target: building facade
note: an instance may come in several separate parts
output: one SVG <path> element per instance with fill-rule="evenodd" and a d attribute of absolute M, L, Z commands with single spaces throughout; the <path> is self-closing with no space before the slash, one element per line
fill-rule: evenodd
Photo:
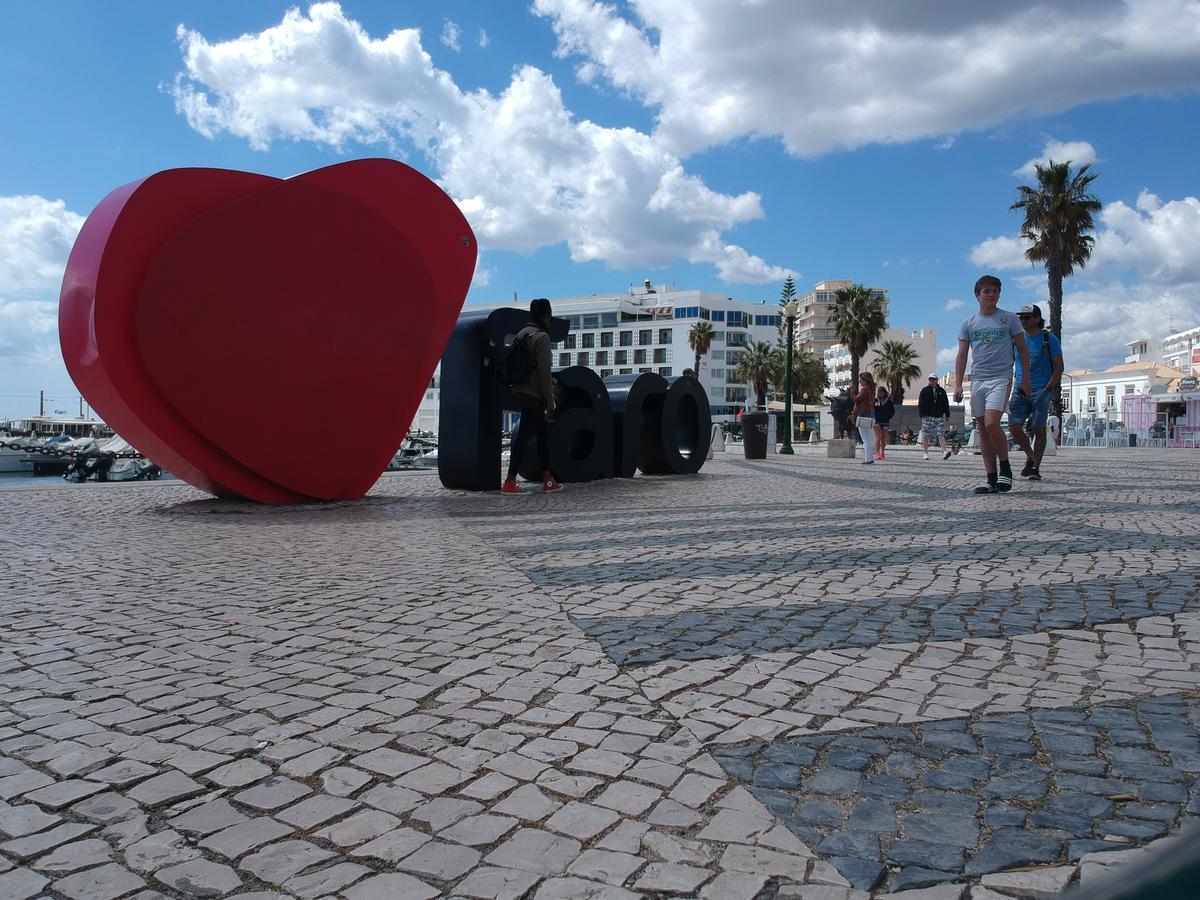
<path fill-rule="evenodd" d="M 1170 384 L 1185 375 L 1182 371 L 1157 363 L 1132 362 L 1116 365 L 1101 371 L 1081 369 L 1065 373 L 1062 381 L 1064 408 L 1064 415 L 1073 414 L 1083 419 L 1102 418 L 1113 420 L 1120 420 L 1122 398 L 1127 395 L 1140 394 L 1161 394 L 1166 392 Z"/>
<path fill-rule="evenodd" d="M 1200 326 L 1188 330 L 1171 334 L 1163 339 L 1160 357 L 1162 363 L 1167 366 L 1179 370 L 1188 375 L 1200 377 Z"/>
<path fill-rule="evenodd" d="M 552 345 L 552 367 L 557 368 L 579 365 L 594 369 L 602 378 L 619 374 L 657 373 L 666 377 L 676 376 L 695 365 L 694 353 L 687 342 L 691 327 L 702 321 L 713 324 L 714 338 L 709 352 L 701 358 L 699 380 L 707 392 L 713 421 L 732 421 L 749 400 L 747 385 L 738 382 L 733 373 L 744 347 L 752 341 L 778 342 L 780 316 L 778 306 L 736 300 L 715 292 L 677 289 L 667 285 L 654 286 L 647 281 L 643 286 L 621 293 L 574 297 L 549 298 L 555 315 L 571 322 L 566 341 Z M 437 432 L 440 400 L 440 365 L 413 420 L 412 429 Z M 488 310 L 508 306 L 527 306 L 517 302 L 472 305 L 471 310 Z"/>
<path fill-rule="evenodd" d="M 922 372 L 906 392 L 906 399 L 916 400 L 911 390 L 914 386 L 918 390 L 924 386 L 926 375 L 935 372 L 937 349 L 937 330 L 932 328 L 916 329 L 888 328 L 876 343 L 871 345 L 860 361 L 860 371 L 871 371 L 873 363 L 885 341 L 894 340 L 911 345 L 918 355 L 915 363 Z M 833 395 L 850 386 L 851 370 L 851 357 L 848 349 L 840 343 L 836 343 L 824 351 L 823 359 L 830 379 L 830 387 L 827 393 Z"/>
<path fill-rule="evenodd" d="M 830 319 L 830 312 L 839 290 L 851 287 L 855 282 L 848 280 L 826 280 L 816 284 L 813 290 L 797 298 L 798 310 L 795 325 L 795 344 L 798 349 L 811 351 L 817 359 L 823 359 L 826 350 L 838 343 Z M 869 288 L 871 294 L 883 301 L 884 315 L 888 313 L 887 289 Z"/>

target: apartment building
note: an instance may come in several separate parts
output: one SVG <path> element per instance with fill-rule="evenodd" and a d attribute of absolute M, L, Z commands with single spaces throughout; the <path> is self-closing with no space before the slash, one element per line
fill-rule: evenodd
<path fill-rule="evenodd" d="M 925 384 L 925 377 L 935 371 L 937 351 L 937 330 L 932 328 L 916 329 L 888 328 L 876 343 L 871 345 L 860 361 L 860 371 L 870 371 L 881 347 L 885 341 L 899 341 L 911 345 L 918 355 L 915 364 L 921 369 L 921 375 L 915 380 L 906 393 L 906 398 L 915 401 L 916 394 Z M 851 367 L 851 355 L 844 345 L 837 343 L 824 351 L 823 358 L 830 380 L 829 394 L 837 394 L 841 389 L 850 387 Z"/>
<path fill-rule="evenodd" d="M 796 299 L 799 307 L 795 327 L 795 340 L 797 349 L 808 349 L 819 359 L 823 358 L 824 352 L 838 342 L 830 320 L 830 312 L 838 290 L 851 287 L 855 282 L 849 280 L 827 280 L 817 283 L 813 290 Z M 870 288 L 871 295 L 883 300 L 884 315 L 888 313 L 887 289 Z"/>

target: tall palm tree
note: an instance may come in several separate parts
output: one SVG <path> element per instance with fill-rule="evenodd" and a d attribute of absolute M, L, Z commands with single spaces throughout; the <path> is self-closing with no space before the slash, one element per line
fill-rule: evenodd
<path fill-rule="evenodd" d="M 869 346 L 879 338 L 887 326 L 882 300 L 861 284 L 853 284 L 850 288 L 838 289 L 830 313 L 830 320 L 837 338 L 851 354 L 851 383 L 853 391 L 859 377 L 859 363 Z"/>
<path fill-rule="evenodd" d="M 1062 281 L 1071 275 L 1076 267 L 1084 268 L 1091 254 L 1095 239 L 1088 233 L 1094 230 L 1093 215 L 1100 212 L 1103 204 L 1087 190 L 1099 174 L 1090 172 L 1090 164 L 1083 165 L 1072 176 L 1070 160 L 1061 163 L 1051 160 L 1045 165 L 1035 165 L 1037 187 L 1021 186 L 1017 188 L 1017 201 L 1009 208 L 1023 210 L 1025 218 L 1020 231 L 1021 235 L 1030 245 L 1024 254 L 1030 262 L 1043 264 L 1048 274 L 1049 330 L 1062 340 Z"/>
<path fill-rule="evenodd" d="M 886 340 L 877 352 L 872 368 L 873 374 L 877 380 L 886 384 L 892 396 L 893 401 L 898 405 L 902 402 L 905 390 L 911 383 L 921 377 L 922 371 L 915 363 L 919 356 L 910 343 L 896 340 Z"/>
<path fill-rule="evenodd" d="M 695 378 L 699 379 L 701 357 L 708 353 L 715 335 L 713 325 L 707 321 L 698 321 L 689 331 L 688 337 L 689 345 L 695 354 L 694 365 Z"/>
<path fill-rule="evenodd" d="M 757 407 L 765 407 L 768 384 L 778 381 L 777 355 L 773 352 L 774 348 L 768 341 L 751 341 L 746 346 L 734 370 L 735 379 L 741 383 L 750 384 L 755 392 Z"/>

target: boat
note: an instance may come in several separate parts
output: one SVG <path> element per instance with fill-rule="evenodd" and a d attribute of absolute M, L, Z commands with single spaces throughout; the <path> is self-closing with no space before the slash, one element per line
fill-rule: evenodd
<path fill-rule="evenodd" d="M 433 463 L 436 467 L 437 444 L 436 439 L 414 435 L 409 435 L 401 445 L 387 467 L 386 471 L 394 471 L 411 468 L 416 465 L 425 465 L 424 460 L 432 454 Z"/>

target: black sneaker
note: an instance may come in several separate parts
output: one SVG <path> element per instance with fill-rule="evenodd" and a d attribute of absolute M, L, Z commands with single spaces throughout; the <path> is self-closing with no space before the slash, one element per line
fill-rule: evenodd
<path fill-rule="evenodd" d="M 974 489 L 974 494 L 988 494 L 997 493 L 998 489 L 997 485 L 990 482 Z"/>
<path fill-rule="evenodd" d="M 1030 478 L 1036 471 L 1036 467 L 1031 460 L 1028 459 L 1020 473 L 1021 477 Z"/>
<path fill-rule="evenodd" d="M 1006 492 L 1011 491 L 1013 483 L 1011 474 L 1000 474 L 997 478 L 995 489 L 998 492 Z"/>
<path fill-rule="evenodd" d="M 1040 474 L 1040 468 L 1035 466 L 1032 470 L 1028 476 L 1029 480 L 1038 481 L 1042 480 L 1042 476 Z"/>
<path fill-rule="evenodd" d="M 946 448 L 943 453 L 942 460 L 945 461 L 949 459 L 954 451 L 950 448 Z"/>

